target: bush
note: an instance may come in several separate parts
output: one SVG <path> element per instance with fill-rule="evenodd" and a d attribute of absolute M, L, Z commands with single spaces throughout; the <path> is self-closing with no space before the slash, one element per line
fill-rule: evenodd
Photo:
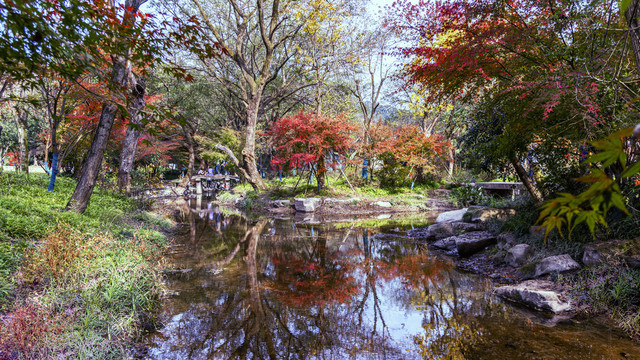
<path fill-rule="evenodd" d="M 397 161 L 392 153 L 388 152 L 380 156 L 380 160 L 383 162 L 383 166 L 376 174 L 380 182 L 380 187 L 391 189 L 397 188 L 407 181 L 411 181 L 408 177 L 410 169 L 410 166 L 403 166 L 401 162 Z"/>
<path fill-rule="evenodd" d="M 0 359 L 37 359 L 54 358 L 56 354 L 55 344 L 55 340 L 69 323 L 69 318 L 60 313 L 55 313 L 50 309 L 40 304 L 28 302 L 7 313 L 6 320 L 0 323 Z"/>
<path fill-rule="evenodd" d="M 455 188 L 451 191 L 451 197 L 453 201 L 459 206 L 466 207 L 470 205 L 476 205 L 481 203 L 487 199 L 483 192 L 481 188 L 475 187 L 470 185 L 466 185 Z"/>

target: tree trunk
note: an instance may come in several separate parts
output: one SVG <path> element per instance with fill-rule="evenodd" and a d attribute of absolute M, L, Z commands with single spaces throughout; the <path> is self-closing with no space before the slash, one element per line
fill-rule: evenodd
<path fill-rule="evenodd" d="M 67 210 L 83 213 L 86 209 L 97 180 L 110 133 L 117 111 L 117 106 L 111 102 L 104 102 L 97 129 L 92 142 L 87 158 L 82 167 L 82 173 L 75 189 L 66 207 Z M 128 72 L 127 60 L 120 58 L 114 60 L 112 76 L 112 81 L 120 86 L 125 86 Z"/>
<path fill-rule="evenodd" d="M 192 141 L 188 141 L 188 147 L 189 155 L 188 162 L 187 177 L 190 181 L 192 177 L 194 172 L 195 162 L 195 149 L 194 145 Z"/>
<path fill-rule="evenodd" d="M 318 190 L 321 190 L 325 188 L 325 179 L 326 169 L 324 157 L 320 157 L 317 164 L 318 164 L 317 169 L 316 175 L 318 186 Z"/>
<path fill-rule="evenodd" d="M 108 102 L 103 104 L 102 110 L 98 126 L 89 152 L 87 158 L 82 167 L 82 173 L 75 189 L 65 209 L 79 213 L 83 213 L 87 207 L 98 177 L 111 129 L 113 125 L 117 110 L 117 105 Z M 114 64 L 114 77 L 119 73 L 125 73 L 125 67 Z"/>
<path fill-rule="evenodd" d="M 118 187 L 119 191 L 127 195 L 131 195 L 131 177 L 130 173 L 133 168 L 138 141 L 142 133 L 142 119 L 143 115 L 142 111 L 145 106 L 145 98 L 146 86 L 143 80 L 138 79 L 135 83 L 132 90 L 133 100 L 129 110 L 130 116 L 130 120 L 134 127 L 128 126 L 122 149 L 119 169 L 118 174 Z"/>
<path fill-rule="evenodd" d="M 630 4 L 624 13 L 625 18 L 630 32 L 630 38 L 632 46 L 636 64 L 637 72 L 640 76 L 640 28 L 639 30 L 640 23 L 638 22 L 639 10 L 639 4 L 638 0 L 632 0 Z"/>
<path fill-rule="evenodd" d="M 258 94 L 251 99 L 247 108 L 247 123 L 245 139 L 245 146 L 242 152 L 242 167 L 245 171 L 244 175 L 246 179 L 256 191 L 265 190 L 265 185 L 258 171 L 255 160 L 255 145 L 256 129 L 258 117 L 258 110 L 261 99 L 261 91 L 258 91 Z"/>
<path fill-rule="evenodd" d="M 23 109 L 20 108 L 16 111 L 18 112 L 16 122 L 18 132 L 19 152 L 19 158 L 20 164 L 18 170 L 28 175 L 29 169 L 29 155 L 28 136 L 27 132 L 28 120 L 28 113 Z"/>
<path fill-rule="evenodd" d="M 535 185 L 520 162 L 515 157 L 511 157 L 510 161 L 514 168 L 518 176 L 536 204 L 543 203 L 543 198 L 539 190 Z"/>
<path fill-rule="evenodd" d="M 103 105 L 101 114 L 96 132 L 86 160 L 84 163 L 81 176 L 75 189 L 65 209 L 80 213 L 84 212 L 89 204 L 89 201 L 97 180 L 109 137 L 115 118 L 118 108 L 116 104 L 110 101 L 106 101 Z M 116 87 L 126 88 L 127 84 L 127 80 L 131 70 L 128 56 L 117 55 L 119 56 L 112 56 L 113 66 L 111 80 Z M 125 25 L 131 24 L 135 19 L 134 15 L 146 0 L 125 0 L 125 13 L 123 22 Z"/>

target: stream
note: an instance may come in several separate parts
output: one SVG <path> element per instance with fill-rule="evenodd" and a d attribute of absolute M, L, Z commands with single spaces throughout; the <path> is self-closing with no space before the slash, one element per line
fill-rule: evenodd
<path fill-rule="evenodd" d="M 426 226 L 436 217 L 375 219 L 364 221 L 354 220 L 338 223 L 297 223 L 292 219 L 250 220 L 232 211 L 205 202 L 194 208 L 185 207 L 175 211 L 180 225 L 166 258 L 166 283 L 170 293 L 165 300 L 161 312 L 162 328 L 146 337 L 149 359 L 640 359 L 640 346 L 617 331 L 598 325 L 592 321 L 543 316 L 506 303 L 491 294 L 494 285 L 490 280 L 473 274 L 457 271 L 449 259 L 431 254 L 426 246 L 404 237 L 404 231 Z"/>

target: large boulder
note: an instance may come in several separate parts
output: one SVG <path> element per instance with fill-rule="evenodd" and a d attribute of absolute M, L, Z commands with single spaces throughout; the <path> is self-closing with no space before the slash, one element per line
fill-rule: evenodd
<path fill-rule="evenodd" d="M 472 206 L 467 209 L 471 214 L 471 222 L 485 222 L 494 219 L 504 219 L 511 216 L 515 215 L 516 211 L 513 209 L 502 209 L 486 207 Z"/>
<path fill-rule="evenodd" d="M 587 245 L 584 249 L 582 261 L 585 266 L 595 266 L 600 264 L 604 262 L 604 256 L 602 251 L 595 246 Z"/>
<path fill-rule="evenodd" d="M 543 259 L 535 265 L 535 278 L 546 274 L 560 272 L 570 271 L 575 270 L 580 268 L 580 265 L 567 254 L 548 257 Z"/>
<path fill-rule="evenodd" d="M 425 236 L 427 240 L 438 240 L 446 238 L 452 236 L 459 235 L 466 232 L 477 231 L 482 228 L 478 224 L 474 224 L 461 222 L 444 222 L 434 224 L 428 227 Z"/>
<path fill-rule="evenodd" d="M 571 304 L 562 293 L 554 289 L 554 283 L 548 281 L 534 280 L 530 280 L 516 285 L 503 286 L 495 289 L 494 292 L 496 295 L 506 299 L 523 305 L 536 310 L 542 311 L 546 311 L 554 313 L 562 313 L 572 310 Z"/>
<path fill-rule="evenodd" d="M 468 209 L 467 208 L 463 208 L 463 209 L 451 211 L 444 212 L 440 213 L 436 219 L 436 223 L 451 222 L 455 222 L 462 221 L 464 215 L 467 211 Z"/>
<path fill-rule="evenodd" d="M 526 244 L 518 244 L 509 249 L 503 261 L 508 265 L 512 267 L 520 267 L 525 264 L 528 259 L 531 255 L 533 251 L 530 245 Z"/>
<path fill-rule="evenodd" d="M 294 203 L 296 211 L 303 212 L 315 212 L 317 208 L 321 205 L 321 201 L 322 202 L 320 198 L 295 198 Z"/>
<path fill-rule="evenodd" d="M 382 201 L 378 201 L 370 204 L 372 206 L 376 206 L 381 207 L 388 208 L 392 207 L 392 204 L 390 202 Z"/>
<path fill-rule="evenodd" d="M 498 235 L 497 240 L 497 244 L 498 248 L 502 250 L 506 250 L 511 248 L 516 245 L 517 239 L 515 234 L 510 232 L 506 232 L 508 233 L 502 233 Z"/>
<path fill-rule="evenodd" d="M 476 231 L 463 234 L 455 237 L 456 246 L 458 253 L 461 257 L 467 257 L 472 255 L 482 250 L 490 245 L 495 244 L 496 240 L 496 236 L 492 235 L 490 232 L 484 231 Z"/>
<path fill-rule="evenodd" d="M 449 251 L 451 251 L 456 249 L 456 236 L 452 236 L 436 241 L 431 245 L 437 248 Z"/>
<path fill-rule="evenodd" d="M 616 240 L 595 244 L 585 246 L 582 261 L 585 266 L 593 266 L 609 262 L 617 263 L 618 261 L 622 261 L 632 268 L 640 268 L 640 239 L 633 240 Z"/>
<path fill-rule="evenodd" d="M 275 200 L 272 202 L 272 206 L 275 208 L 289 208 L 291 205 L 291 201 L 289 200 Z"/>

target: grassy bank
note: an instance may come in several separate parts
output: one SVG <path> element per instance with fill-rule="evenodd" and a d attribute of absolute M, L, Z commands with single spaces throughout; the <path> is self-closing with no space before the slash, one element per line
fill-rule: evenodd
<path fill-rule="evenodd" d="M 47 176 L 38 174 L 27 176 L 0 173 L 0 358 L 35 358 L 120 359 L 131 357 L 131 346 L 144 327 L 153 325 L 153 315 L 162 292 L 162 283 L 155 266 L 166 238 L 159 230 L 172 228 L 172 222 L 144 210 L 143 206 L 119 194 L 96 189 L 86 213 L 82 215 L 62 211 L 76 184 L 71 179 L 59 178 L 54 194 L 46 191 Z"/>
<path fill-rule="evenodd" d="M 435 182 L 427 184 L 416 184 L 412 189 L 410 180 L 406 185 L 393 188 L 381 188 L 378 181 L 368 182 L 351 180 L 351 185 L 342 177 L 338 178 L 330 177 L 325 188 L 320 190 L 315 186 L 308 183 L 308 178 L 302 179 L 295 177 L 286 177 L 281 180 L 277 179 L 265 180 L 266 191 L 257 194 L 249 184 L 242 184 L 235 187 L 233 193 L 223 192 L 218 196 L 217 200 L 223 203 L 235 204 L 249 212 L 258 213 L 264 212 L 269 206 L 269 202 L 273 200 L 316 197 L 346 198 L 359 199 L 363 201 L 390 201 L 393 205 L 413 207 L 418 209 L 427 210 L 424 203 L 424 198 L 430 191 L 441 187 L 443 183 Z"/>

